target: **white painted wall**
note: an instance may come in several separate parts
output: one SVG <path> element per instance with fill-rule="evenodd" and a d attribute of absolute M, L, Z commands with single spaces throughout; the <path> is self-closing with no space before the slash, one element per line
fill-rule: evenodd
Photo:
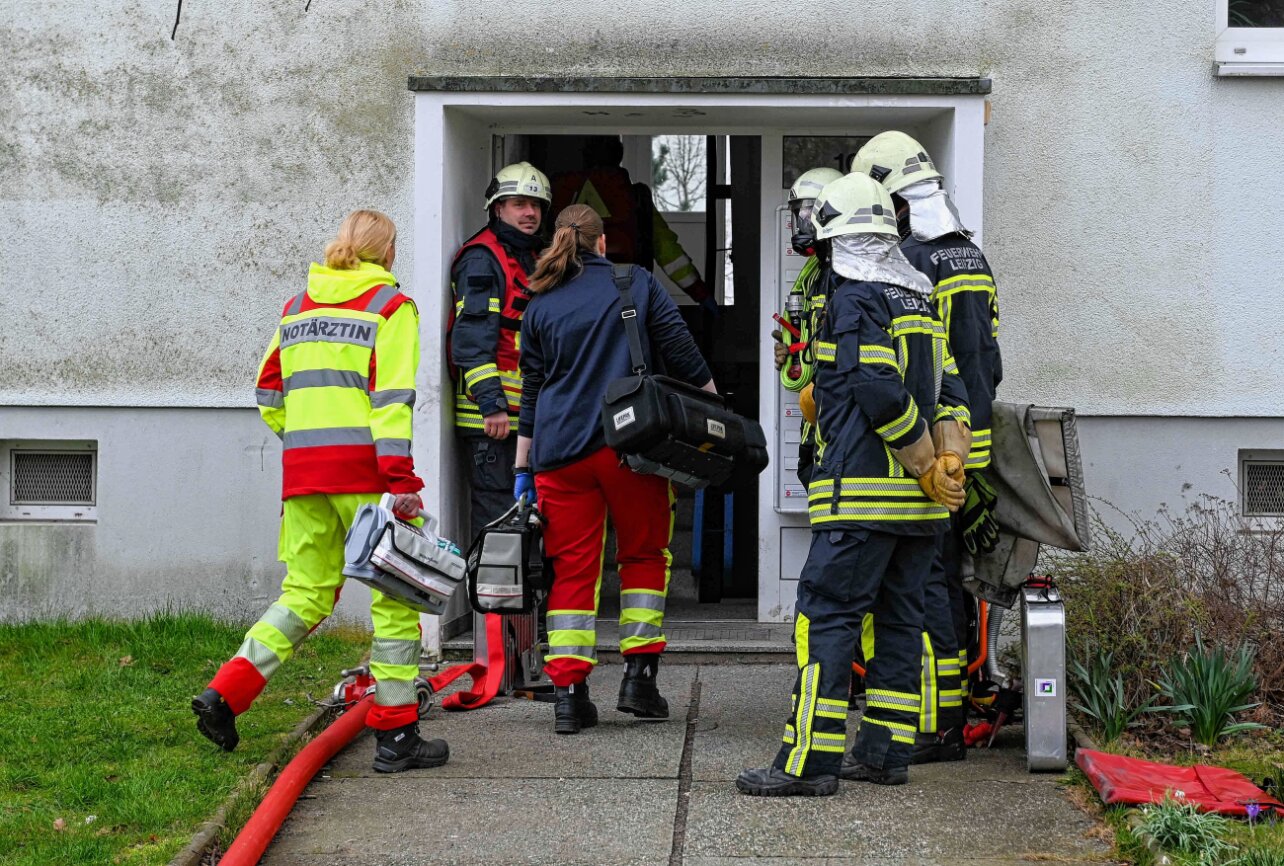
<path fill-rule="evenodd" d="M 1074 405 L 1093 414 L 1278 415 L 1251 383 L 1279 380 L 1284 368 L 1274 325 L 1284 311 L 1280 265 L 1261 243 L 1284 232 L 1284 151 L 1270 145 L 1284 126 L 1284 80 L 1217 80 L 1212 73 L 1214 0 L 1101 7 L 1072 2 L 924 0 L 866 14 L 838 0 L 819 0 L 806 11 L 763 0 L 709 0 L 653 5 L 586 0 L 574 11 L 541 2 L 360 4 L 349 0 L 298 2 L 187 4 L 174 42 L 169 39 L 176 4 L 169 0 L 93 4 L 56 0 L 0 7 L 0 207 L 0 246 L 12 255 L 0 278 L 0 320 L 11 324 L 0 338 L 0 404 L 243 406 L 264 330 L 344 212 L 358 205 L 380 206 L 404 224 L 411 220 L 412 99 L 405 89 L 406 74 L 747 75 L 992 75 L 995 84 L 986 165 L 987 249 L 1001 278 L 1008 380 L 1004 397 Z M 397 272 L 413 285 L 414 262 L 403 256 Z"/>
<path fill-rule="evenodd" d="M 0 409 L 0 430 L 5 438 L 98 440 L 98 518 L 96 523 L 0 523 L 0 619 L 97 614 L 127 616 L 168 607 L 203 610 L 227 617 L 252 620 L 277 597 L 285 569 L 277 560 L 281 480 L 279 440 L 261 423 L 256 410 L 70 408 Z M 342 618 L 368 622 L 369 591 L 354 580 L 346 586 L 337 613 Z"/>

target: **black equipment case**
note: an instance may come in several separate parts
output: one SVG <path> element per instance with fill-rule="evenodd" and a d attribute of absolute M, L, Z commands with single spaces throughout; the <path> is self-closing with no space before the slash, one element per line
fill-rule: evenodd
<path fill-rule="evenodd" d="M 469 599 L 474 610 L 481 613 L 521 614 L 534 610 L 551 585 L 552 571 L 544 559 L 542 540 L 543 518 L 539 511 L 522 500 L 498 519 L 482 529 L 466 555 L 466 574 Z"/>
<path fill-rule="evenodd" d="M 603 401 L 602 420 L 607 445 L 626 458 L 628 465 L 638 473 L 660 475 L 694 488 L 725 484 L 736 470 L 748 470 L 757 475 L 768 465 L 767 445 L 761 425 L 730 410 L 723 397 L 668 377 L 647 374 L 641 346 L 641 335 L 631 291 L 632 265 L 615 267 L 614 280 L 623 301 L 622 315 L 628 339 L 633 375 L 610 382 Z"/>

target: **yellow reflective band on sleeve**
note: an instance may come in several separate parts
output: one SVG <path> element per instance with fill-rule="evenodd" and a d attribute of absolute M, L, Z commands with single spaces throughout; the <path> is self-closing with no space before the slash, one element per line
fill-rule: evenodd
<path fill-rule="evenodd" d="M 480 382 L 484 381 L 491 378 L 501 378 L 496 363 L 487 363 L 473 368 L 465 372 L 464 377 L 464 381 L 467 388 L 471 390 Z"/>
<path fill-rule="evenodd" d="M 870 345 L 861 345 L 859 352 L 859 362 L 863 364 L 885 364 L 891 366 L 899 371 L 898 361 L 895 351 L 890 347 Z"/>
<path fill-rule="evenodd" d="M 888 423 L 876 428 L 876 433 L 885 440 L 892 441 L 899 439 L 912 431 L 918 423 L 919 415 L 917 406 L 913 399 L 910 399 L 908 408 L 900 417 Z"/>
<path fill-rule="evenodd" d="M 502 312 L 501 304 L 499 299 L 495 297 L 491 297 L 488 302 L 488 313 L 494 314 L 498 314 Z M 462 315 L 464 307 L 464 300 L 458 300 L 455 305 L 456 315 Z"/>
<path fill-rule="evenodd" d="M 965 464 L 966 469 L 976 469 L 988 467 L 991 461 L 991 453 L 992 433 L 990 429 L 977 429 L 972 431 L 972 438 L 971 449 Z"/>
<path fill-rule="evenodd" d="M 836 343 L 828 342 L 818 340 L 814 340 L 811 344 L 816 360 L 824 362 L 836 362 Z"/>
<path fill-rule="evenodd" d="M 934 423 L 953 418 L 954 419 L 970 426 L 971 417 L 969 409 L 965 406 L 947 406 L 942 404 L 937 406 L 936 412 L 934 416 Z"/>

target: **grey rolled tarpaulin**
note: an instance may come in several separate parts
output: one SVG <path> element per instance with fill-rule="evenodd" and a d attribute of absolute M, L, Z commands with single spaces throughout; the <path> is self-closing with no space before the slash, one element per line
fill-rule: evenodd
<path fill-rule="evenodd" d="M 998 496 L 994 514 L 1000 528 L 1000 538 L 995 550 L 964 563 L 964 584 L 974 595 L 1010 609 L 1017 600 L 1019 587 L 1029 578 L 1042 544 L 1072 551 L 1087 550 L 1089 539 L 1088 513 L 1074 410 L 995 401 L 993 408 L 991 466 L 984 471 Z"/>

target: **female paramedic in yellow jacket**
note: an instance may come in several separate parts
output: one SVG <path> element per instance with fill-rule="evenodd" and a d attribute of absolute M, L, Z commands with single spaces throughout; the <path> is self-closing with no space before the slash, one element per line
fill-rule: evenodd
<path fill-rule="evenodd" d="M 237 654 L 222 666 L 203 693 L 192 701 L 199 732 L 229 752 L 239 743 L 234 718 L 246 710 L 297 646 L 332 611 L 343 584 L 344 538 L 358 508 L 388 492 L 396 494 L 395 512 L 409 518 L 422 508 L 419 492 L 424 485 L 415 472 L 411 452 L 415 376 L 419 359 L 417 310 L 389 270 L 395 257 L 395 225 L 385 214 L 359 209 L 348 216 L 325 251 L 325 265 L 312 264 L 306 289 L 288 301 L 260 368 L 256 396 L 264 421 L 283 441 L 283 512 L 279 552 L 288 569 L 280 597 L 249 630 Z M 378 734 L 374 770 L 388 772 L 445 764 L 449 756 L 445 741 L 420 739 L 414 685 L 420 653 L 419 616 L 413 609 L 374 590 L 370 609 L 375 630 L 369 665 L 378 685 L 368 723 Z"/>
<path fill-rule="evenodd" d="M 662 628 L 672 558 L 668 550 L 673 525 L 671 488 L 666 478 L 633 473 L 606 444 L 599 417 L 608 383 L 630 375 L 632 365 L 612 263 L 606 259 L 603 221 L 588 205 L 572 204 L 558 214 L 553 242 L 541 257 L 530 282 L 534 296 L 523 317 L 520 364 L 523 378 L 514 495 L 519 500 L 536 494 L 547 523 L 543 542 L 556 574 L 548 602 L 549 649 L 545 669 L 556 688 L 555 732 L 570 735 L 597 724 L 597 708 L 589 701 L 587 679 L 596 663 L 596 621 L 607 517 L 616 529 L 621 591 L 620 644 L 626 667 L 616 708 L 645 720 L 668 719 L 668 708 L 656 685 L 657 663 L 666 643 Z M 633 266 L 631 292 L 644 339 L 643 353 L 649 369 L 653 367 L 652 346 L 663 357 L 670 375 L 712 392 L 713 379 L 674 303 L 648 272 Z"/>

